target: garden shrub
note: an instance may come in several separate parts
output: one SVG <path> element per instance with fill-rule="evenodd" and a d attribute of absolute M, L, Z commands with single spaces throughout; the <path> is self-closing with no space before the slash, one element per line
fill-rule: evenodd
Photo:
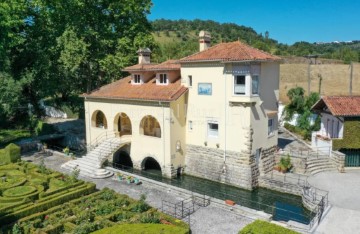
<path fill-rule="evenodd" d="M 102 223 L 100 222 L 94 222 L 94 223 L 87 221 L 88 222 L 83 222 L 79 225 L 74 228 L 73 233 L 76 234 L 87 234 L 98 230 L 103 228 L 104 227 Z"/>
<path fill-rule="evenodd" d="M 76 227 L 76 225 L 70 222 L 66 222 L 65 224 L 64 222 L 64 231 L 67 233 L 72 233 L 73 231 Z"/>
<path fill-rule="evenodd" d="M 0 149 L 0 162 L 5 163 L 5 164 L 17 162 L 21 157 L 21 148 L 18 146 L 12 143 L 11 143 L 4 148 L 5 149 Z"/>
<path fill-rule="evenodd" d="M 72 192 L 70 192 L 61 196 L 55 197 L 52 199 L 44 201 L 41 201 L 33 205 L 6 215 L 1 217 L 0 218 L 0 223 L 9 223 L 15 221 L 20 218 L 30 215 L 34 213 L 40 212 L 55 206 L 65 203 L 65 202 L 73 199 L 83 195 L 86 195 L 95 191 L 96 187 L 95 184 L 89 183 L 85 188 L 79 189 Z"/>
<path fill-rule="evenodd" d="M 45 123 L 42 121 L 38 121 L 37 126 L 36 124 L 35 131 L 36 135 L 40 136 L 41 135 L 45 135 L 52 134 L 56 132 L 54 126 L 50 124 L 46 123 Z"/>
<path fill-rule="evenodd" d="M 117 225 L 94 232 L 94 234 L 129 234 L 127 233 L 136 234 L 144 234 L 142 233 L 151 234 L 174 234 L 172 233 L 181 234 L 188 234 L 190 229 L 186 229 L 181 227 L 169 225 L 157 224 L 120 224 L 122 225 Z"/>
<path fill-rule="evenodd" d="M 298 234 L 297 232 L 293 231 L 275 224 L 270 223 L 265 221 L 257 220 L 250 224 L 249 224 L 239 231 L 239 234 Z"/>

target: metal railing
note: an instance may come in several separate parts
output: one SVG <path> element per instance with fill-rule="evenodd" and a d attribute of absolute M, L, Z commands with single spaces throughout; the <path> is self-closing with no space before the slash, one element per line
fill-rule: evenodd
<path fill-rule="evenodd" d="M 289 186 L 297 186 L 300 191 L 301 189 L 301 196 L 303 200 L 307 203 L 307 207 L 313 207 L 311 211 L 313 215 L 308 225 L 310 230 L 316 223 L 320 223 L 324 210 L 328 207 L 329 203 L 328 202 L 328 191 L 322 190 L 313 186 L 308 183 L 307 176 L 304 180 L 304 177 L 300 175 L 296 175 L 292 174 L 277 175 L 272 172 L 270 175 L 263 177 L 270 180 L 277 181 Z"/>
<path fill-rule="evenodd" d="M 329 158 L 329 154 L 325 154 L 322 150 L 323 147 L 318 147 L 314 149 L 304 150 L 280 150 L 276 152 L 276 154 L 284 156 L 289 155 L 292 157 L 305 158 Z M 324 147 L 324 149 L 328 149 L 328 147 Z"/>
<path fill-rule="evenodd" d="M 187 184 L 181 184 L 178 180 L 174 179 L 163 178 L 161 175 L 147 172 L 145 171 L 139 171 L 127 166 L 114 163 L 107 165 L 117 169 L 123 170 L 126 172 L 140 175 L 144 177 L 168 184 L 190 191 L 191 194 L 201 194 L 201 196 L 196 195 L 201 198 L 200 202 L 196 202 L 201 207 L 201 201 L 206 202 L 202 205 L 209 205 L 211 197 L 217 198 L 222 201 L 220 205 L 224 205 L 224 200 L 231 200 L 235 201 L 238 205 L 246 207 L 257 210 L 263 211 L 267 213 L 273 214 L 276 220 L 289 220 L 289 216 L 292 216 L 291 220 L 307 224 L 316 215 L 311 210 L 304 214 L 296 211 L 287 209 L 283 207 L 279 207 L 269 204 L 262 200 L 258 201 L 251 200 L 251 196 L 246 197 L 240 193 L 236 194 L 231 194 L 226 191 L 214 190 L 210 193 L 202 188 L 208 183 L 212 183 L 212 181 L 204 181 L 201 186 L 201 187 L 195 183 Z M 220 202 L 212 199 L 211 202 L 215 203 Z M 285 194 L 284 197 L 288 198 Z"/>

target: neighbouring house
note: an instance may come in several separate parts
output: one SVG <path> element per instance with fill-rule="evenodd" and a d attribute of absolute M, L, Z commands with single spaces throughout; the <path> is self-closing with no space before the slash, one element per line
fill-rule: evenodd
<path fill-rule="evenodd" d="M 142 170 L 153 169 L 161 170 L 162 176 L 173 177 L 180 173 L 184 173 L 249 189 L 257 186 L 259 175 L 271 171 L 275 163 L 274 154 L 277 148 L 277 141 L 279 81 L 279 68 L 280 58 L 259 50 L 239 41 L 218 44 L 212 47 L 210 45 L 211 35 L 203 30 L 199 35 L 200 52 L 194 54 L 176 61 L 170 60 L 160 64 L 150 63 L 150 49 L 142 49 L 138 51 L 139 63 L 123 70 L 129 72 L 129 76 L 83 95 L 85 103 L 86 137 L 88 145 L 106 135 L 127 139 L 128 143 L 108 158 L 116 165 L 123 165 Z"/>
<path fill-rule="evenodd" d="M 312 146 L 325 153 L 330 153 L 333 151 L 339 151 L 345 154 L 345 167 L 360 167 L 360 96 L 326 96 L 328 97 L 323 97 L 312 107 L 312 111 L 320 115 L 321 117 L 321 127 L 319 131 L 312 133 Z"/>

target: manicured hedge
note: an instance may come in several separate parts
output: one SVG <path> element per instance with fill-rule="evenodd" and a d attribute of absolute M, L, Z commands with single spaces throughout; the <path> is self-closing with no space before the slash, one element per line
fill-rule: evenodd
<path fill-rule="evenodd" d="M 342 139 L 333 139 L 333 148 L 334 150 L 345 149 L 360 149 L 360 118 L 345 118 L 344 126 L 343 137 Z"/>
<path fill-rule="evenodd" d="M 7 224 L 15 221 L 23 217 L 39 212 L 43 211 L 50 208 L 64 203 L 75 198 L 92 193 L 96 190 L 96 188 L 95 184 L 89 183 L 85 188 L 79 189 L 69 193 L 67 193 L 61 196 L 55 197 L 53 199 L 44 201 L 44 202 L 35 203 L 35 204 L 25 208 L 6 215 L 1 217 L 0 218 L 0 223 Z"/>
<path fill-rule="evenodd" d="M 171 225 L 157 224 L 122 224 L 120 225 L 116 225 L 112 227 L 106 228 L 92 233 L 95 234 L 130 234 L 128 233 L 135 234 L 160 234 L 158 233 L 165 234 L 188 234 L 190 230 L 180 227 Z"/>
<path fill-rule="evenodd" d="M 15 162 L 21 159 L 21 148 L 18 146 L 12 143 L 0 150 L 0 164 L 5 164 Z"/>
<path fill-rule="evenodd" d="M 77 187 L 84 184 L 84 181 L 79 181 L 73 184 L 71 184 L 67 186 L 59 188 L 55 190 L 53 190 L 49 192 L 45 192 L 40 194 L 40 198 L 48 197 L 49 196 L 62 192 L 66 190 L 70 190 L 69 189 Z"/>
<path fill-rule="evenodd" d="M 283 227 L 265 221 L 257 220 L 250 224 L 249 224 L 239 231 L 239 234 L 298 234 L 298 232 L 293 231 Z"/>

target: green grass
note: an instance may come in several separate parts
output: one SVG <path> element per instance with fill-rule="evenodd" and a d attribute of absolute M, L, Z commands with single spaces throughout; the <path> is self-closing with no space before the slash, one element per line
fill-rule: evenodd
<path fill-rule="evenodd" d="M 9 130 L 0 130 L 0 147 L 3 147 L 10 143 L 15 142 L 24 138 L 27 138 L 31 136 L 30 131 L 26 130 L 13 130 L 7 129 Z"/>
<path fill-rule="evenodd" d="M 190 230 L 180 227 L 171 225 L 155 224 L 121 224 L 123 225 L 118 225 L 108 228 L 103 229 L 92 233 L 95 234 L 126 234 L 130 233 L 135 234 L 160 234 L 158 233 L 165 234 L 188 234 Z"/>
<path fill-rule="evenodd" d="M 293 231 L 283 227 L 265 221 L 257 220 L 250 224 L 249 224 L 239 231 L 239 234 L 298 234 L 298 232 Z"/>

